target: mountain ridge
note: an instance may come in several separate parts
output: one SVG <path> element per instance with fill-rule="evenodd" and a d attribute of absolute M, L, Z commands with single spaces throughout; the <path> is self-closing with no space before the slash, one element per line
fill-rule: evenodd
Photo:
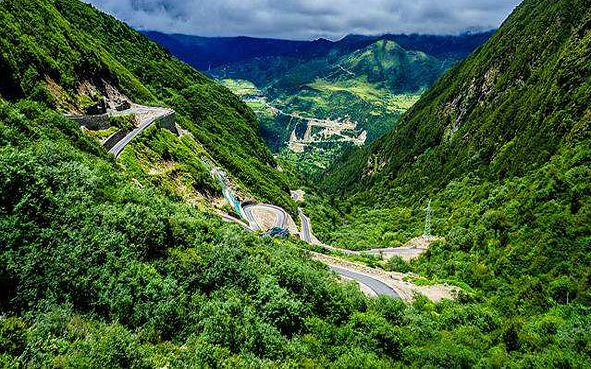
<path fill-rule="evenodd" d="M 351 234 L 370 242 L 357 242 L 358 249 L 365 249 L 367 244 L 397 244 L 401 234 L 411 235 L 423 232 L 421 220 L 408 221 L 408 214 L 424 214 L 426 206 L 437 216 L 433 221 L 433 233 L 445 237 L 446 243 L 415 263 L 415 270 L 437 274 L 441 278 L 458 278 L 483 291 L 491 298 L 504 301 L 523 314 L 527 310 L 543 312 L 550 307 L 575 301 L 586 304 L 590 301 L 589 283 L 590 261 L 585 252 L 589 245 L 591 206 L 591 111 L 587 102 L 591 99 L 591 10 L 587 1 L 525 0 L 488 42 L 444 76 L 406 113 L 395 128 L 368 147 L 349 151 L 328 169 L 322 182 L 325 189 L 342 200 L 342 208 L 355 221 L 327 234 L 329 238 L 344 246 L 352 243 Z M 390 223 L 402 225 L 393 236 L 382 236 Z M 313 216 L 312 221 L 323 221 Z"/>
<path fill-rule="evenodd" d="M 505 42 L 505 50 L 493 49 L 490 41 L 487 46 L 479 50 L 445 76 L 405 115 L 398 128 L 387 136 L 380 139 L 383 155 L 378 152 L 379 143 L 370 148 L 366 156 L 377 155 L 376 161 L 386 161 L 391 171 L 396 171 L 411 157 L 421 155 L 427 147 L 445 147 L 445 141 L 478 135 L 478 140 L 487 144 L 477 149 L 473 147 L 467 155 L 448 154 L 451 159 L 451 165 L 461 168 L 480 150 L 483 158 L 492 158 L 494 150 L 499 150 L 500 146 L 507 145 L 518 131 L 518 127 L 495 133 L 502 135 L 501 143 L 486 142 L 488 137 L 494 136 L 495 128 L 489 120 L 486 127 L 469 126 L 463 123 L 470 120 L 470 114 L 482 112 L 479 106 L 486 104 L 490 106 L 503 92 L 495 92 L 503 88 L 508 89 L 516 101 L 513 106 L 521 104 L 528 106 L 520 95 L 527 89 L 527 78 L 536 83 L 534 78 L 545 78 L 552 84 L 552 75 L 525 68 L 521 71 L 516 68 L 527 63 L 534 65 L 544 64 L 540 59 L 548 55 L 556 66 L 563 62 L 555 57 L 559 43 L 566 43 L 565 35 L 561 35 L 560 41 L 549 39 L 547 46 L 542 52 L 540 43 L 520 45 L 531 54 L 526 57 L 522 52 L 519 60 L 496 67 L 493 62 L 509 52 L 514 52 L 517 46 Z M 523 122 L 525 128 L 529 130 L 523 137 L 537 137 L 535 142 L 522 147 L 523 163 L 535 162 L 535 158 L 525 159 L 545 146 L 540 133 L 551 134 L 548 127 L 541 129 Z M 496 43 L 512 37 L 511 33 L 520 32 L 515 28 L 508 28 L 515 21 L 515 14 L 505 22 L 506 26 L 494 36 Z M 474 63 L 475 59 L 488 66 L 472 73 L 466 64 Z M 494 124 L 499 127 L 511 126 L 507 121 Z M 412 139 L 421 135 L 429 138 L 424 143 L 419 139 Z M 505 147 L 504 154 L 510 153 L 520 146 L 514 146 L 509 150 Z M 435 123 L 435 117 L 443 117 L 444 124 Z M 570 73 L 587 73 L 578 65 L 579 71 Z M 508 174 L 524 173 L 511 169 Z M 506 160 L 497 155 L 497 163 Z M 511 78 L 504 76 L 504 70 L 511 74 Z M 581 99 L 572 100 L 578 103 L 581 110 Z M 531 29 L 532 36 L 540 31 Z M 561 104 L 565 104 L 568 98 L 563 97 Z M 456 141 L 453 147 L 460 148 Z M 560 76 L 553 83 L 559 83 Z M 533 115 L 535 107 L 530 107 Z M 553 140 L 548 141 L 554 146 Z M 464 84 L 459 85 L 459 79 Z"/>
<path fill-rule="evenodd" d="M 246 37 L 205 37 L 180 34 L 169 34 L 153 31 L 142 31 L 143 34 L 167 48 L 184 60 L 201 70 L 206 70 L 234 62 L 242 62 L 257 57 L 282 56 L 297 57 L 305 59 L 324 56 L 331 52 L 343 54 L 365 47 L 372 43 L 381 39 L 386 39 L 398 42 L 406 49 L 416 49 L 439 56 L 448 56 L 453 55 L 463 57 L 472 51 L 491 35 L 493 31 L 455 36 L 422 35 L 410 34 L 370 36 L 348 35 L 337 41 L 321 39 L 310 41 L 300 41 Z M 211 56 L 202 56 L 198 59 L 192 58 L 191 55 L 199 52 L 211 52 Z M 275 47 L 278 51 L 268 50 L 269 47 Z M 227 50 L 232 50 L 231 54 Z"/>

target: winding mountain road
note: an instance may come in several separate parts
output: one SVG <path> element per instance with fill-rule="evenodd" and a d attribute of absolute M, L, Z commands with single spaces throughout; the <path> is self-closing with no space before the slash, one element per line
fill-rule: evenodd
<path fill-rule="evenodd" d="M 174 114 L 174 110 L 170 109 L 143 106 L 139 105 L 133 105 L 131 108 L 123 111 L 116 112 L 112 112 L 111 115 L 114 116 L 128 115 L 133 114 L 140 124 L 123 138 L 108 151 L 112 154 L 117 158 L 123 150 L 135 137 L 157 120 Z"/>
<path fill-rule="evenodd" d="M 269 213 L 274 214 L 275 220 L 270 228 L 277 227 L 282 228 L 286 228 L 286 223 L 287 215 L 285 211 L 281 208 L 273 205 L 265 204 L 249 204 L 243 206 L 243 211 L 253 230 L 259 229 L 264 231 L 266 227 L 260 224 L 255 215 L 256 212 L 263 213 Z"/>
<path fill-rule="evenodd" d="M 394 289 L 388 286 L 384 283 L 376 279 L 364 274 L 359 273 L 349 269 L 345 269 L 337 266 L 329 265 L 329 268 L 338 274 L 346 278 L 354 280 L 359 283 L 367 287 L 371 290 L 378 295 L 387 295 L 391 296 L 395 298 L 401 298 Z"/>
<path fill-rule="evenodd" d="M 352 256 L 370 255 L 381 256 L 388 259 L 394 256 L 399 256 L 405 259 L 410 259 L 418 256 L 422 253 L 426 251 L 425 249 L 404 247 L 394 248 L 373 249 L 361 251 L 357 251 L 333 247 L 326 245 L 321 245 L 327 250 L 339 252 L 345 255 Z M 305 216 L 299 208 L 299 215 L 302 225 L 302 231 L 300 235 L 301 239 L 310 244 L 313 243 L 309 216 Z"/>
<path fill-rule="evenodd" d="M 329 268 L 345 278 L 352 279 L 373 291 L 378 295 L 388 295 L 399 299 L 400 297 L 395 290 L 381 281 L 368 275 L 360 273 L 352 269 L 347 269 L 342 267 L 329 264 Z M 312 244 L 312 233 L 309 218 L 299 208 L 298 211 L 302 226 L 302 230 L 300 234 L 300 238 L 309 244 Z M 354 251 L 337 249 L 347 255 L 359 255 L 359 253 Z"/>
<path fill-rule="evenodd" d="M 255 230 L 259 229 L 264 231 L 274 227 L 286 228 L 289 215 L 280 207 L 267 204 L 254 204 L 246 203 L 241 206 L 241 212 L 248 222 L 251 230 Z M 329 268 L 344 278 L 354 280 L 367 289 L 378 295 L 387 295 L 396 298 L 402 298 L 394 289 L 378 279 L 342 265 L 334 265 L 334 262 L 327 262 Z M 309 219 L 300 208 L 298 212 L 302 225 L 302 230 L 300 233 L 300 238 L 309 244 L 313 244 L 313 237 Z M 223 175 L 218 168 L 214 168 L 211 173 L 219 178 L 223 178 Z M 228 220 L 236 222 L 238 220 L 229 216 Z M 232 194 L 231 198 L 235 198 Z M 260 224 L 264 221 L 265 224 Z"/>

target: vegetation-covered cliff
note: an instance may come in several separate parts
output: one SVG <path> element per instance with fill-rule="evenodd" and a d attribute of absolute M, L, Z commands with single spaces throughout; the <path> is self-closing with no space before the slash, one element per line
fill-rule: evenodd
<path fill-rule="evenodd" d="M 498 179 L 523 175 L 540 164 L 546 162 L 562 148 L 571 148 L 588 139 L 589 112 L 587 103 L 589 95 L 588 9 L 585 2 L 552 1 L 548 2 L 524 2 L 489 42 L 445 76 L 408 112 L 395 129 L 366 151 L 362 157 L 356 153 L 354 160 L 359 163 L 347 170 L 340 167 L 348 165 L 346 159 L 333 167 L 344 176 L 332 176 L 336 183 L 345 178 L 352 184 L 366 178 L 357 190 L 389 178 L 388 187 L 409 186 L 415 189 L 439 189 L 453 179 L 472 171 L 487 178 Z M 352 186 L 339 185 L 334 190 L 352 190 Z M 566 6 L 571 6 L 573 11 L 567 11 Z"/>
<path fill-rule="evenodd" d="M 515 10 L 489 42 L 447 74 L 410 109 L 395 129 L 366 149 L 350 151 L 329 169 L 323 186 L 335 195 L 346 197 L 341 204 L 352 221 L 326 234 L 326 238 L 346 247 L 362 249 L 377 245 L 396 246 L 423 232 L 424 209 L 429 199 L 433 200 L 433 233 L 447 238 L 407 268 L 418 273 L 463 281 L 483 291 L 489 302 L 502 312 L 514 326 L 515 342 L 505 346 L 507 350 L 527 350 L 546 346 L 549 342 L 534 344 L 526 326 L 533 320 L 543 321 L 552 317 L 555 312 L 578 304 L 582 305 L 581 319 L 589 319 L 591 261 L 589 257 L 591 226 L 591 34 L 591 8 L 588 1 L 526 0 Z M 551 333 L 539 337 L 546 341 Z"/>
<path fill-rule="evenodd" d="M 165 133 L 157 133 L 159 140 L 149 140 L 124 153 L 122 160 L 130 170 L 137 169 L 133 174 L 142 182 L 155 181 L 168 182 L 172 188 L 179 177 L 187 177 L 180 182 L 193 183 L 195 194 L 207 195 L 211 192 L 210 175 L 203 165 L 187 156 L 187 152 L 203 150 L 220 165 L 233 174 L 261 200 L 274 201 L 291 208 L 286 179 L 276 169 L 272 156 L 259 135 L 256 116 L 235 95 L 176 58 L 125 24 L 105 15 L 78 1 L 6 1 L 1 3 L 0 22 L 0 65 L 2 72 L 0 83 L 0 96 L 12 101 L 24 98 L 45 102 L 60 112 L 76 112 L 87 102 L 103 92 L 108 84 L 136 103 L 172 107 L 176 112 L 178 122 L 195 137 L 192 141 L 162 137 Z M 154 178 L 147 173 L 157 171 L 164 161 L 177 163 L 176 172 L 167 178 Z"/>

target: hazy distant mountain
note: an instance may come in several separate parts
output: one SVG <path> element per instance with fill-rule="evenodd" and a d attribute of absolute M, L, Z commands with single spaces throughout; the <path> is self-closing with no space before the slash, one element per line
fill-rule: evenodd
<path fill-rule="evenodd" d="M 230 63 L 239 62 L 255 58 L 275 56 L 286 56 L 309 59 L 326 55 L 330 52 L 344 54 L 366 47 L 380 39 L 393 40 L 405 49 L 422 51 L 435 56 L 453 56 L 464 57 L 487 40 L 493 32 L 488 32 L 455 36 L 419 35 L 392 35 L 372 36 L 350 35 L 338 41 L 331 41 L 324 39 L 320 39 L 312 41 L 298 41 L 244 37 L 204 37 L 176 34 L 168 34 L 152 31 L 144 31 L 143 34 L 168 49 L 178 57 L 201 70 L 206 70 Z"/>

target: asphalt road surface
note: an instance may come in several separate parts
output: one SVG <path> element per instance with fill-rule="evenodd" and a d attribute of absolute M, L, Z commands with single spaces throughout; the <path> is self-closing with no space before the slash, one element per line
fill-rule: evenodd
<path fill-rule="evenodd" d="M 387 295 L 391 296 L 395 298 L 401 298 L 395 291 L 395 290 L 378 280 L 363 274 L 357 273 L 348 269 L 345 269 L 330 265 L 329 264 L 329 268 L 334 271 L 338 274 L 342 276 L 347 278 L 352 279 L 368 287 L 378 295 Z"/>
<path fill-rule="evenodd" d="M 277 227 L 282 228 L 286 228 L 285 224 L 287 216 L 284 210 L 278 207 L 273 205 L 263 204 L 257 204 L 255 205 L 245 205 L 243 208 L 244 213 L 251 226 L 252 230 L 259 229 L 266 231 L 257 221 L 252 212 L 257 209 L 271 212 L 275 214 L 276 218 L 276 223 L 270 228 Z"/>
<path fill-rule="evenodd" d="M 304 215 L 302 211 L 300 210 L 299 209 L 299 213 L 302 225 L 302 229 L 301 238 L 306 242 L 310 244 L 312 243 L 310 227 L 310 222 L 308 217 Z"/>
<path fill-rule="evenodd" d="M 401 298 L 393 289 L 377 279 L 371 277 L 363 274 L 358 273 L 352 270 L 329 265 L 330 269 L 342 276 L 356 281 L 364 285 L 373 291 L 378 295 L 388 295 L 397 298 Z M 310 224 L 310 220 L 300 209 L 299 214 L 302 225 L 301 239 L 310 244 L 312 243 Z M 350 251 L 350 254 L 360 254 L 356 252 L 347 250 L 339 250 L 346 254 Z"/>
<path fill-rule="evenodd" d="M 117 157 L 130 142 L 139 134 L 158 119 L 173 113 L 173 111 L 169 109 L 159 108 L 154 108 L 139 106 L 135 106 L 130 109 L 120 112 L 115 113 L 112 115 L 120 115 L 135 114 L 137 119 L 140 121 L 140 125 L 129 133 L 108 151 L 116 157 Z"/>

